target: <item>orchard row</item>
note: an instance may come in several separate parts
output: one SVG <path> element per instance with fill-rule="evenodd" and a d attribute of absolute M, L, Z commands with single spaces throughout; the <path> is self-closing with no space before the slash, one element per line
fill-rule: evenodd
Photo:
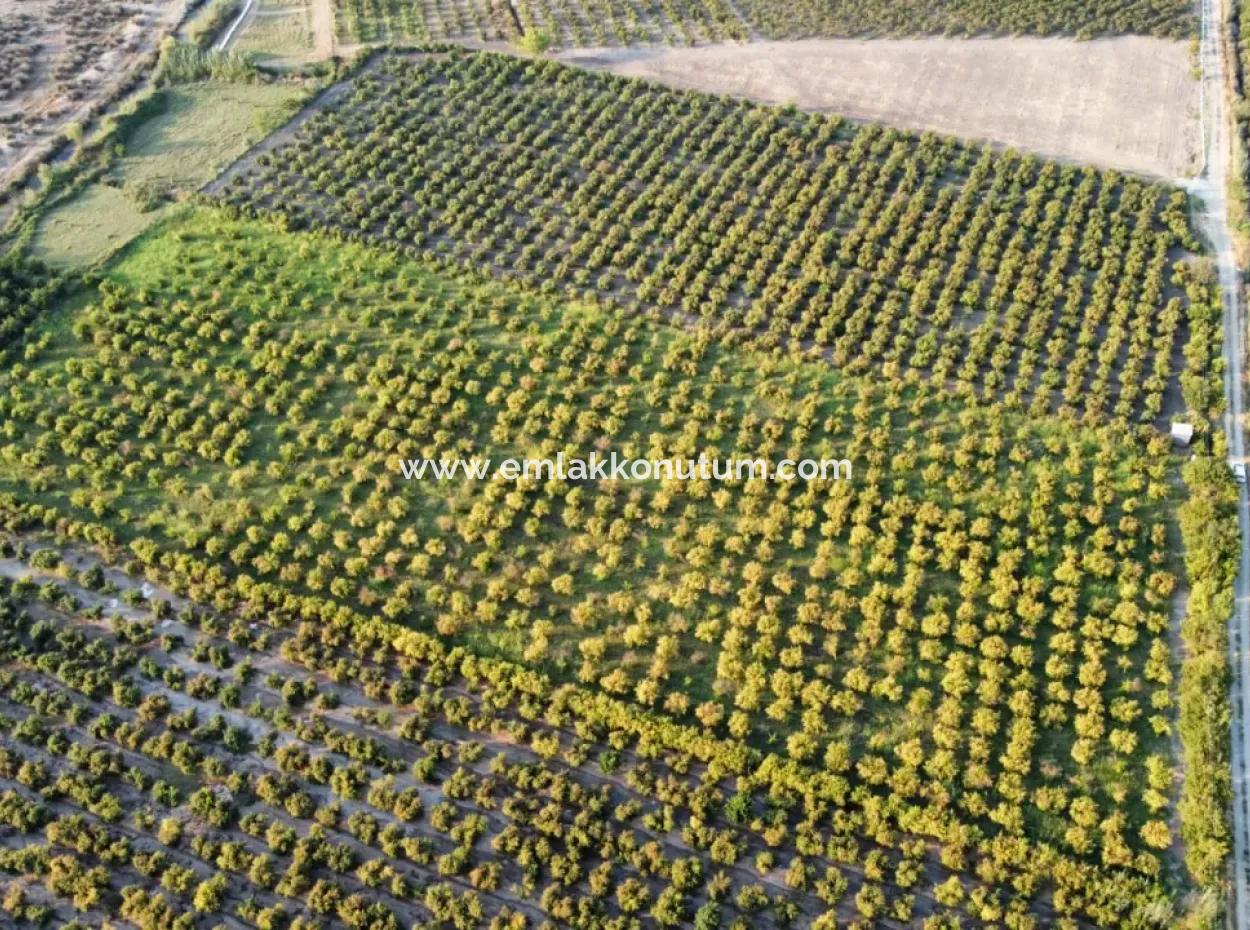
<path fill-rule="evenodd" d="M 658 42 L 676 44 L 744 40 L 753 34 L 772 39 L 842 36 L 971 35 L 1068 35 L 1089 38 L 1099 35 L 1129 33 L 1178 39 L 1193 34 L 1195 17 L 1191 5 L 1180 0 L 906 0 L 743 0 L 733 4 L 715 0 L 335 0 L 337 27 L 344 41 L 424 41 L 450 39 L 513 40 L 520 34 L 538 30 L 563 46 L 625 45 Z"/>
<path fill-rule="evenodd" d="M 1184 250 L 1196 250 L 1183 193 L 1111 173 L 1078 169 L 960 143 L 663 88 L 622 78 L 490 54 L 451 53 L 410 58 L 389 56 L 364 74 L 344 102 L 305 121 L 293 141 L 238 168 L 219 196 L 244 214 L 281 214 L 291 226 L 328 227 L 351 239 L 384 243 L 417 257 L 452 260 L 553 293 L 602 298 L 627 310 L 657 312 L 685 325 L 701 319 L 768 335 L 782 345 L 819 349 L 840 372 L 886 377 L 917 371 L 971 399 L 1003 401 L 1012 408 L 1156 423 L 1189 407 L 1201 417 L 1219 407 L 1219 377 L 1183 378 L 1181 359 L 1218 358 L 1220 316 L 1205 266 L 1191 264 Z"/>
<path fill-rule="evenodd" d="M 9 832 L 0 867 L 13 876 L 2 905 L 16 920 L 121 918 L 142 928 L 192 927 L 221 919 L 256 928 L 543 927 L 872 927 L 883 919 L 904 927 L 1041 926 L 1032 909 L 1049 898 L 1063 928 L 1077 915 L 1109 926 L 1124 908 L 1143 906 L 1154 892 L 1142 881 L 1102 875 L 1050 853 L 1030 859 L 1008 844 L 976 844 L 975 834 L 953 835 L 937 855 L 872 813 L 858 814 L 781 783 L 741 776 L 585 718 L 560 690 L 544 694 L 491 675 L 489 664 L 413 656 L 323 624 L 303 623 L 291 629 L 221 615 L 162 599 L 145 604 L 135 581 L 92 564 L 75 571 L 43 549 L 29 555 L 37 581 L 1 582 L 0 817 Z M 975 865 L 977 880 L 954 875 Z M 68 581 L 44 581 L 53 569 Z"/>

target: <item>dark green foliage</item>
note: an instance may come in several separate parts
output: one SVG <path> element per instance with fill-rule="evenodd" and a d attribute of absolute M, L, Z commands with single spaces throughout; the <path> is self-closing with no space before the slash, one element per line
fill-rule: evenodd
<path fill-rule="evenodd" d="M 15 252 L 9 252 L 0 258 L 0 359 L 7 347 L 13 343 L 36 316 L 48 307 L 58 291 L 59 280 L 40 263 L 22 258 Z"/>

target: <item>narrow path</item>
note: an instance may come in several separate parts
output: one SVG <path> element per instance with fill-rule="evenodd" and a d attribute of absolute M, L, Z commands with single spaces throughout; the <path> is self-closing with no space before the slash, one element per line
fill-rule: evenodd
<path fill-rule="evenodd" d="M 1202 30 L 1200 53 L 1203 74 L 1202 111 L 1205 150 L 1202 176 L 1184 185 L 1200 204 L 1195 217 L 1209 241 L 1216 261 L 1224 311 L 1227 409 L 1225 423 L 1231 462 L 1245 462 L 1243 343 L 1244 336 L 1239 273 L 1228 221 L 1227 187 L 1231 148 L 1225 90 L 1225 43 L 1220 39 L 1225 19 L 1225 0 L 1201 0 Z M 1244 484 L 1239 491 L 1238 519 L 1241 537 L 1240 570 L 1236 581 L 1234 614 L 1230 621 L 1231 705 L 1234 857 L 1230 925 L 1238 930 L 1250 930 L 1250 877 L 1247 856 L 1250 849 L 1250 809 L 1247 798 L 1247 747 L 1250 743 L 1250 688 L 1250 538 L 1250 497 Z"/>
<path fill-rule="evenodd" d="M 336 47 L 334 5 L 333 0 L 309 0 L 310 6 L 310 19 L 313 35 L 313 54 L 318 61 L 334 57 Z"/>

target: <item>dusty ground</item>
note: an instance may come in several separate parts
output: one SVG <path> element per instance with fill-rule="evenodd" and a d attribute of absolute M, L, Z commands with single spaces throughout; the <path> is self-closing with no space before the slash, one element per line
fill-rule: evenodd
<path fill-rule="evenodd" d="M 1063 39 L 1015 38 L 1000 39 L 824 40 L 677 47 L 580 49 L 559 54 L 568 63 L 656 80 L 671 86 L 732 94 L 768 103 L 786 104 L 999 143 L 1053 157 L 1166 178 L 1184 177 L 1197 169 L 1199 146 L 1198 109 L 1199 89 L 1186 43 L 1141 37 L 1122 37 L 1085 42 Z"/>
<path fill-rule="evenodd" d="M 0 28 L 16 29 L 21 21 L 21 42 L 35 49 L 33 78 L 16 92 L 0 95 L 0 191 L 4 190 L 34 162 L 41 160 L 69 124 L 85 122 L 98 107 L 132 79 L 139 68 L 154 54 L 162 38 L 174 30 L 188 4 L 188 0 L 150 0 L 124 3 L 112 0 L 0 0 Z"/>

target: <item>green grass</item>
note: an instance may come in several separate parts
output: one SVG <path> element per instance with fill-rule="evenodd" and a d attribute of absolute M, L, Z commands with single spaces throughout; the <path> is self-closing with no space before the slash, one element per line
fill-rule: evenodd
<path fill-rule="evenodd" d="M 126 142 L 126 154 L 116 171 L 125 181 L 154 182 L 187 189 L 199 187 L 211 179 L 251 145 L 287 120 L 305 95 L 299 87 L 283 84 L 199 84 L 165 90 L 166 104 L 163 112 L 137 129 Z"/>
<path fill-rule="evenodd" d="M 106 177 L 52 208 L 38 223 L 31 248 L 32 255 L 59 267 L 80 267 L 99 261 L 167 213 L 165 206 L 145 210 L 141 201 L 148 198 L 167 199 L 171 194 L 194 191 L 210 180 L 258 140 L 288 119 L 305 95 L 297 84 L 205 84 L 164 89 L 156 115 L 134 129 L 124 141 L 124 153 Z"/>
<path fill-rule="evenodd" d="M 119 188 L 102 183 L 94 183 L 65 203 L 52 209 L 38 224 L 31 248 L 31 256 L 59 267 L 86 266 L 108 254 L 140 233 L 164 213 L 165 209 L 143 212 L 133 199 Z"/>

